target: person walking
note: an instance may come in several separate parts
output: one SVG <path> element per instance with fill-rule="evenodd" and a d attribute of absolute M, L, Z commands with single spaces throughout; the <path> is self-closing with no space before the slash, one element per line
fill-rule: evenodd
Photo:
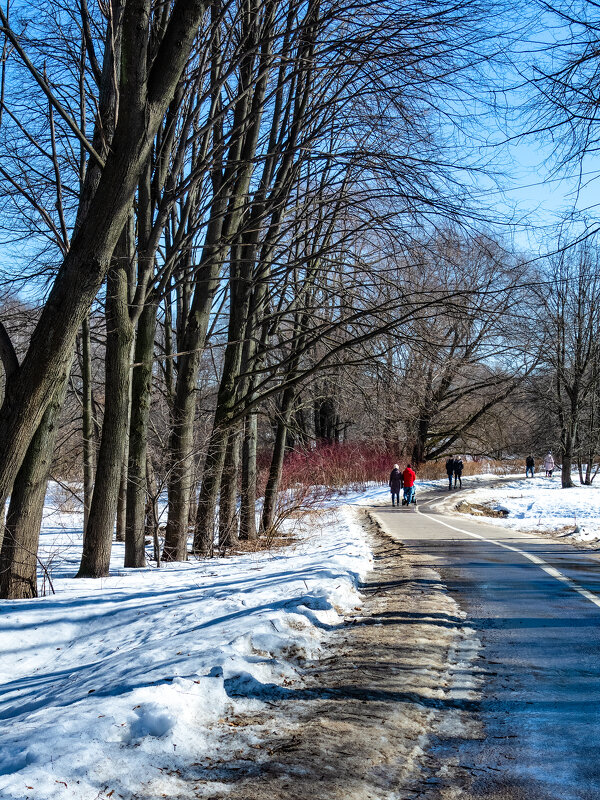
<path fill-rule="evenodd" d="M 454 457 L 450 456 L 446 463 L 446 470 L 449 482 L 448 490 L 452 490 L 452 485 L 454 470 Z"/>
<path fill-rule="evenodd" d="M 544 466 L 547 477 L 551 478 L 553 471 L 555 467 L 555 463 L 551 451 L 549 451 L 544 460 Z"/>
<path fill-rule="evenodd" d="M 454 484 L 454 488 L 458 487 L 457 486 L 457 481 L 459 484 L 459 488 L 463 489 L 462 488 L 462 480 L 463 462 L 461 458 L 457 456 L 454 460 L 453 464 Z"/>
<path fill-rule="evenodd" d="M 412 468 L 410 462 L 403 471 L 402 478 L 404 490 L 403 504 L 409 505 L 412 502 L 414 494 L 414 484 L 416 477 L 415 471 Z"/>
<path fill-rule="evenodd" d="M 402 487 L 402 474 L 399 469 L 399 465 L 395 464 L 391 472 L 389 482 L 392 498 L 392 505 L 394 508 L 396 500 L 398 507 L 400 504 L 400 491 Z"/>
<path fill-rule="evenodd" d="M 529 455 L 526 459 L 526 477 L 529 477 L 529 473 L 531 472 L 531 477 L 534 478 L 535 463 L 533 455 Z"/>

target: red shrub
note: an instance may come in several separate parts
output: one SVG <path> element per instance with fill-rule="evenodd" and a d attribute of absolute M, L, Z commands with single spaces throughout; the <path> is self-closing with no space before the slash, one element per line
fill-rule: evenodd
<path fill-rule="evenodd" d="M 369 482 L 387 482 L 393 463 L 399 459 L 398 455 L 392 456 L 387 449 L 374 443 L 357 442 L 340 444 L 321 444 L 311 449 L 290 451 L 285 458 L 281 489 L 300 484 L 307 486 L 317 485 L 340 488 L 346 486 L 364 485 Z"/>
<path fill-rule="evenodd" d="M 394 463 L 399 463 L 401 470 L 408 462 L 407 457 L 383 445 L 373 442 L 348 442 L 341 444 L 320 444 L 310 448 L 290 451 L 285 457 L 280 492 L 291 488 L 317 486 L 332 488 L 359 488 L 370 482 L 387 483 Z M 522 466 L 515 461 L 508 463 L 481 459 L 477 461 L 465 457 L 464 475 L 487 472 L 501 473 L 507 471 L 515 471 L 515 466 Z M 445 479 L 445 457 L 439 460 L 421 464 L 417 470 L 417 477 L 422 480 Z M 258 495 L 263 494 L 270 461 L 270 451 L 264 451 L 259 456 L 260 474 L 258 485 Z"/>

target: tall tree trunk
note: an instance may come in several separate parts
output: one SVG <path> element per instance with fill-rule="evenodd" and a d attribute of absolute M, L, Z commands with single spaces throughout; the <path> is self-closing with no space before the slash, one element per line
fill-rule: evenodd
<path fill-rule="evenodd" d="M 579 408 L 578 410 L 579 392 L 577 386 L 572 386 L 570 394 L 565 391 L 561 377 L 557 374 L 555 380 L 557 388 L 558 408 L 558 416 L 560 427 L 561 453 L 561 482 L 562 488 L 570 488 L 574 486 L 571 475 L 574 447 L 577 435 Z M 569 400 L 565 399 L 568 394 Z"/>
<path fill-rule="evenodd" d="M 121 474 L 119 486 L 117 508 L 115 532 L 115 541 L 120 542 L 125 542 L 126 538 L 126 514 L 127 492 L 127 458 L 128 442 L 125 443 L 121 469 Z"/>
<path fill-rule="evenodd" d="M 183 352 L 178 362 L 177 380 L 173 403 L 171 435 L 169 441 L 168 515 L 163 554 L 164 561 L 182 561 L 187 559 L 187 541 L 191 494 L 194 482 L 194 424 L 197 394 L 196 390 L 201 353 L 205 341 L 209 323 L 213 297 L 218 285 L 218 276 L 220 269 L 220 251 L 214 254 L 199 274 L 192 306 L 183 341 Z M 220 227 L 212 235 L 220 233 Z"/>
<path fill-rule="evenodd" d="M 284 392 L 280 409 L 275 440 L 268 478 L 264 496 L 260 530 L 262 534 L 268 533 L 271 529 L 274 521 L 277 495 L 281 478 L 285 453 L 285 449 L 289 419 L 292 410 L 295 392 L 293 388 L 287 388 Z"/>
<path fill-rule="evenodd" d="M 208 444 L 207 455 L 204 463 L 201 488 L 199 496 L 193 545 L 194 551 L 203 555 L 213 555 L 216 509 L 229 436 L 232 415 L 236 399 L 236 384 L 239 374 L 244 328 L 246 316 L 237 299 L 233 281 L 231 287 L 232 295 L 227 347 L 225 353 L 223 369 L 217 399 L 217 404 L 211 437 Z M 241 291 L 240 298 L 245 298 Z M 237 291 L 243 287 L 236 286 Z"/>
<path fill-rule="evenodd" d="M 154 548 L 154 557 L 157 567 L 161 567 L 161 557 L 158 533 L 159 522 L 158 513 L 158 489 L 154 472 L 151 460 L 147 453 L 146 471 L 147 499 L 145 513 L 145 527 L 144 536 L 153 540 Z"/>
<path fill-rule="evenodd" d="M 164 561 L 184 561 L 187 557 L 187 543 L 190 497 L 193 484 L 193 461 L 194 423 L 196 404 L 195 385 L 198 371 L 194 369 L 178 378 L 177 389 L 174 401 L 172 424 L 169 445 L 169 463 L 167 492 L 168 496 L 168 515 L 163 554 Z"/>
<path fill-rule="evenodd" d="M 77 333 L 110 268 L 110 259 L 127 219 L 140 173 L 149 156 L 155 135 L 189 58 L 190 51 L 206 8 L 204 0 L 191 0 L 174 6 L 157 55 L 149 66 L 147 58 L 149 30 L 143 23 L 145 8 L 126 3 L 122 32 L 127 69 L 109 70 L 100 94 L 102 99 L 115 84 L 115 72 L 119 76 L 118 95 L 119 99 L 118 122 L 103 167 L 93 158 L 86 174 L 85 210 L 30 341 L 28 352 L 19 368 L 7 383 L 5 396 L 0 411 L 0 508 L 8 495 L 47 407 L 59 389 L 64 373 L 68 372 Z M 100 113 L 94 142 L 105 139 L 107 131 L 105 117 Z"/>
<path fill-rule="evenodd" d="M 414 443 L 412 451 L 412 462 L 416 467 L 426 461 L 426 454 L 427 438 L 429 433 L 430 419 L 422 412 L 417 422 L 417 429 Z"/>
<path fill-rule="evenodd" d="M 572 470 L 574 434 L 574 425 L 570 420 L 563 429 L 561 433 L 562 466 L 561 471 L 561 480 L 562 488 L 570 488 L 574 486 L 571 474 Z"/>
<path fill-rule="evenodd" d="M 257 438 L 258 418 L 255 412 L 251 411 L 244 421 L 242 449 L 241 489 L 240 510 L 240 531 L 239 538 L 243 540 L 253 540 L 257 539 L 256 516 L 257 453 Z"/>
<path fill-rule="evenodd" d="M 591 451 L 588 453 L 586 466 L 585 481 L 584 480 L 585 485 L 591 485 L 592 468 L 593 462 L 593 454 Z"/>
<path fill-rule="evenodd" d="M 152 374 L 152 364 L 157 310 L 156 303 L 145 305 L 139 320 L 137 332 L 132 380 L 132 391 L 129 444 L 126 525 L 125 567 L 145 567 L 145 519 L 147 492 L 147 450 L 148 428 L 151 400 Z"/>
<path fill-rule="evenodd" d="M 37 558 L 41 523 L 49 473 L 53 456 L 58 423 L 66 391 L 67 381 L 65 380 L 57 395 L 48 405 L 15 481 L 11 495 L 0 557 L 0 597 L 10 599 L 30 598 L 37 596 Z"/>
<path fill-rule="evenodd" d="M 238 539 L 237 522 L 237 491 L 240 460 L 239 456 L 240 434 L 238 426 L 233 426 L 229 433 L 226 455 L 221 479 L 219 513 L 219 551 L 222 553 Z"/>
<path fill-rule="evenodd" d="M 251 265 L 241 259 L 238 247 L 232 247 L 230 261 L 230 310 L 228 330 L 228 339 L 217 399 L 217 404 L 212 432 L 202 475 L 202 483 L 199 498 L 194 539 L 194 551 L 206 555 L 212 555 L 213 550 L 215 515 L 230 430 L 231 421 L 235 404 L 250 300 L 250 286 L 247 274 L 251 269 Z"/>
<path fill-rule="evenodd" d="M 85 538 L 93 490 L 94 476 L 95 444 L 92 387 L 91 344 L 89 320 L 89 314 L 83 319 L 81 340 L 82 344 L 82 408 L 83 462 L 84 524 L 83 529 Z"/>
<path fill-rule="evenodd" d="M 268 20 L 258 5 L 250 4 L 242 19 L 242 35 L 247 54 L 240 64 L 240 91 L 233 104 L 233 128 L 235 133 L 230 142 L 226 158 L 212 171 L 213 200 L 203 256 L 209 277 L 199 276 L 190 317 L 192 325 L 185 339 L 192 338 L 178 367 L 178 388 L 182 377 L 182 397 L 177 390 L 171 453 L 171 470 L 174 475 L 173 487 L 169 482 L 169 516 L 165 541 L 165 558 L 173 559 L 183 556 L 189 508 L 190 486 L 192 477 L 191 436 L 186 432 L 191 418 L 190 397 L 186 413 L 182 414 L 186 393 L 195 391 L 199 358 L 199 349 L 203 344 L 208 322 L 207 316 L 203 335 L 199 337 L 197 329 L 200 306 L 205 317 L 210 311 L 202 301 L 195 311 L 194 307 L 203 279 L 207 289 L 203 290 L 211 301 L 216 290 L 220 267 L 238 232 L 247 206 L 251 181 L 255 171 L 255 158 L 258 146 L 271 60 L 271 43 L 268 36 L 260 43 L 256 39 L 259 28 L 258 19 L 265 28 L 273 23 L 275 6 L 270 7 Z M 194 551 L 213 554 L 214 519 L 228 436 L 229 414 L 235 391 L 232 383 L 239 377 L 239 361 L 248 308 L 240 308 L 240 302 L 247 304 L 249 296 L 248 276 L 252 273 L 253 262 L 248 259 L 240 265 L 237 253 L 230 257 L 231 274 L 237 279 L 230 281 L 230 327 L 223 375 L 219 391 L 218 407 L 204 468 L 196 518 Z M 214 107 L 220 110 L 221 50 L 217 36 L 213 40 L 212 74 Z M 219 3 L 211 5 L 213 20 L 220 12 Z M 215 135 L 220 139 L 221 121 L 215 120 Z M 236 336 L 231 335 L 232 326 L 236 328 Z"/>
<path fill-rule="evenodd" d="M 107 340 L 105 364 L 106 382 L 105 413 L 98 459 L 94 491 L 78 577 L 103 577 L 109 574 L 110 557 L 118 500 L 118 496 L 128 428 L 128 419 L 131 348 L 133 337 L 133 327 L 129 315 L 127 266 L 117 258 L 107 278 Z"/>
<path fill-rule="evenodd" d="M 170 409 L 172 409 L 174 394 L 174 369 L 173 346 L 172 295 L 169 281 L 164 300 L 164 319 L 163 323 L 164 349 L 165 356 L 164 365 L 165 387 L 167 402 Z"/>
<path fill-rule="evenodd" d="M 178 318 L 178 350 L 183 354 L 178 358 L 176 384 L 173 399 L 171 430 L 169 441 L 168 496 L 168 516 L 162 558 L 167 561 L 181 561 L 187 559 L 187 543 L 191 496 L 194 484 L 194 441 L 193 430 L 196 407 L 196 392 L 201 353 L 205 345 L 213 299 L 218 286 L 220 272 L 227 250 L 223 243 L 223 228 L 229 194 L 232 189 L 231 181 L 224 185 L 224 163 L 222 158 L 216 158 L 210 176 L 213 193 L 200 267 L 196 275 L 193 296 L 189 312 L 183 321 Z M 212 100 L 217 117 L 214 121 L 214 135 L 218 141 L 222 134 L 221 111 L 221 81 L 222 55 L 218 33 L 213 39 L 211 49 L 211 66 Z M 216 23 L 221 12 L 220 2 L 213 2 L 210 7 L 212 23 Z"/>
<path fill-rule="evenodd" d="M 265 344 L 268 334 L 268 326 L 260 321 L 265 312 L 269 262 L 266 258 L 261 260 L 260 266 L 251 295 L 240 367 L 241 374 L 247 373 L 240 383 L 240 396 L 250 405 L 255 399 L 255 378 L 251 373 L 262 365 L 267 351 Z M 241 482 L 239 538 L 243 540 L 255 540 L 258 536 L 256 521 L 257 456 L 258 418 L 257 409 L 251 406 L 242 423 Z M 249 264 L 256 260 L 256 251 L 248 246 L 246 258 Z"/>
<path fill-rule="evenodd" d="M 206 556 L 212 556 L 214 548 L 214 531 L 219 488 L 226 455 L 228 436 L 227 427 L 220 427 L 216 425 L 213 430 L 209 444 L 202 475 L 202 483 L 198 503 L 193 546 L 194 552 Z"/>

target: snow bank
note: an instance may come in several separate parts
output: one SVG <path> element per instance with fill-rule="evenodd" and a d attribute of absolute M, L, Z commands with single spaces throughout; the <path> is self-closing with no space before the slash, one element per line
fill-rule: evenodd
<path fill-rule="evenodd" d="M 469 502 L 487 505 L 496 510 L 507 509 L 507 518 L 485 518 L 486 523 L 517 530 L 559 533 L 570 540 L 583 543 L 600 542 L 600 485 L 580 486 L 578 476 L 574 475 L 573 480 L 577 484 L 571 489 L 561 489 L 560 475 L 550 479 L 542 476 L 531 479 L 516 478 L 491 488 L 479 488 L 465 495 Z"/>
<path fill-rule="evenodd" d="M 5 800 L 93 799 L 173 796 L 194 798 L 193 783 L 181 777 L 185 768 L 218 756 L 237 711 L 247 713 L 278 697 L 298 678 L 304 659 L 314 658 L 326 644 L 328 631 L 343 623 L 343 615 L 360 604 L 359 582 L 371 566 L 371 552 L 348 505 L 321 518 L 319 527 L 306 530 L 292 548 L 215 560 L 170 564 L 161 569 L 123 570 L 123 545 L 114 545 L 112 577 L 102 580 L 74 580 L 81 547 L 81 517 L 47 512 L 42 535 L 42 559 L 50 563 L 56 595 L 5 604 L 0 613 L 0 678 L 4 684 L 0 704 L 0 796 Z"/>

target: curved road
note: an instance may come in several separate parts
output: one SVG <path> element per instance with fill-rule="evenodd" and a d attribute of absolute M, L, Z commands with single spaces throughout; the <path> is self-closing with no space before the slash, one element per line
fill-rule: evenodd
<path fill-rule="evenodd" d="M 600 556 L 556 541 L 436 512 L 431 503 L 447 495 L 440 493 L 423 496 L 418 508 L 371 507 L 370 511 L 386 531 L 412 551 L 427 556 L 466 616 L 465 623 L 481 643 L 480 656 L 468 670 L 467 682 L 475 676 L 482 680 L 479 699 L 472 708 L 480 733 L 475 740 L 457 730 L 438 735 L 429 752 L 435 765 L 423 790 L 422 798 L 459 798 L 485 800 L 600 800 Z"/>

